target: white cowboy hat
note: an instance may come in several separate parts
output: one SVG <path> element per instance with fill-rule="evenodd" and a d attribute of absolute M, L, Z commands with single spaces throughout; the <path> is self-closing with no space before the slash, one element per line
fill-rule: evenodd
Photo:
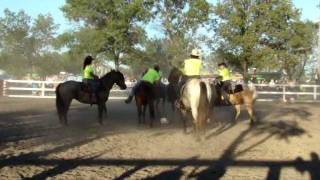
<path fill-rule="evenodd" d="M 193 49 L 191 53 L 192 56 L 195 56 L 200 57 L 201 55 L 201 54 L 200 50 L 197 49 Z"/>

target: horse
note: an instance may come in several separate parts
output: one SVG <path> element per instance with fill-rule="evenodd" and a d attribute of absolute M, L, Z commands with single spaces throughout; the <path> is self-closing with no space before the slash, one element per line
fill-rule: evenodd
<path fill-rule="evenodd" d="M 178 86 L 180 78 L 182 75 L 183 74 L 178 68 L 174 67 L 175 68 L 172 68 L 169 74 L 168 78 L 169 84 L 168 84 L 166 89 L 167 97 L 167 101 L 170 103 L 172 111 L 175 112 L 176 107 L 175 105 L 176 99 L 177 101 L 179 91 Z"/>
<path fill-rule="evenodd" d="M 192 78 L 192 79 L 187 80 L 185 84 L 182 87 L 180 91 L 181 95 L 180 96 L 180 104 L 181 102 L 180 112 L 182 113 L 182 117 L 184 129 L 184 132 L 186 132 L 186 116 L 188 111 L 192 111 L 191 112 L 193 119 L 193 123 L 197 135 L 199 138 L 200 132 L 205 132 L 205 128 L 208 121 L 211 110 L 210 103 L 211 105 L 211 94 L 212 92 L 209 81 L 204 81 L 200 79 L 196 78 Z"/>
<path fill-rule="evenodd" d="M 145 121 L 145 115 L 147 107 L 149 107 L 150 119 L 150 127 L 153 127 L 153 122 L 155 118 L 155 114 L 154 103 L 156 97 L 155 94 L 155 87 L 150 83 L 144 81 L 143 80 L 139 86 L 138 86 L 136 91 L 135 94 L 135 98 L 138 114 L 138 122 L 139 124 L 143 123 L 144 125 Z"/>
<path fill-rule="evenodd" d="M 254 119 L 254 104 L 257 97 L 257 93 L 255 88 L 250 86 L 245 86 L 241 85 L 241 90 L 237 91 L 233 91 L 232 93 L 227 93 L 227 97 L 228 97 L 227 101 L 231 103 L 230 104 L 229 106 L 233 106 L 236 110 L 236 114 L 234 120 L 237 121 L 240 115 L 241 109 L 241 105 L 245 105 L 248 113 L 250 117 L 250 124 L 253 125 L 255 120 Z M 222 102 L 221 101 L 221 96 L 222 92 L 221 88 L 218 84 L 219 84 L 218 80 L 215 80 L 213 85 L 212 92 L 213 96 L 212 97 L 212 102 L 216 102 L 214 105 L 220 105 L 217 102 Z"/>
<path fill-rule="evenodd" d="M 57 86 L 55 91 L 56 95 L 56 105 L 57 111 L 59 118 L 61 124 L 68 125 L 67 117 L 67 113 L 70 105 L 73 99 L 75 99 L 82 103 L 87 104 L 98 104 L 98 110 L 99 124 L 103 124 L 102 117 L 103 119 L 103 110 L 107 114 L 106 102 L 108 99 L 110 91 L 114 84 L 116 84 L 123 90 L 127 88 L 124 77 L 122 73 L 118 71 L 113 70 L 106 74 L 98 80 L 99 86 L 96 97 L 97 97 L 96 101 L 94 102 L 90 100 L 91 93 L 86 91 L 86 86 L 81 82 L 72 81 L 68 81 L 61 83 Z"/>

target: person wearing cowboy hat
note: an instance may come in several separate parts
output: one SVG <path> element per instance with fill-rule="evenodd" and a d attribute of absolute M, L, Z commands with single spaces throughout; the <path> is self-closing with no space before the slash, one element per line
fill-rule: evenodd
<path fill-rule="evenodd" d="M 200 76 L 200 73 L 202 64 L 202 60 L 200 58 L 201 54 L 200 50 L 196 49 L 193 49 L 192 51 L 189 59 L 184 60 L 183 69 L 184 75 L 188 77 L 196 76 Z"/>
<path fill-rule="evenodd" d="M 184 60 L 182 69 L 183 75 L 180 82 L 178 86 L 179 92 L 180 92 L 181 89 L 187 81 L 188 79 L 193 78 L 199 78 L 202 66 L 202 60 L 200 59 L 201 53 L 199 49 L 194 49 L 191 51 L 190 58 Z M 178 93 L 178 98 L 176 102 L 176 105 L 178 108 L 181 107 L 180 94 L 181 93 Z"/>

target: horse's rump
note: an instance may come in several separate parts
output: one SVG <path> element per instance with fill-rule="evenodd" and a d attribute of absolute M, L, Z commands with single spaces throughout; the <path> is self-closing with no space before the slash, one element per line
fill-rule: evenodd
<path fill-rule="evenodd" d="M 137 88 L 137 91 L 135 93 L 136 98 L 138 98 L 144 105 L 148 103 L 146 101 L 150 100 L 154 100 L 155 98 L 154 86 L 151 83 L 144 81 L 143 80 Z"/>

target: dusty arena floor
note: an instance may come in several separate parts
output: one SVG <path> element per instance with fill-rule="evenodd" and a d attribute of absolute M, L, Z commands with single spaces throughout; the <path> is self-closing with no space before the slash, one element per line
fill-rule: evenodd
<path fill-rule="evenodd" d="M 92 107 L 73 102 L 69 115 L 69 127 L 64 127 L 59 124 L 55 110 L 54 99 L 20 99 L 0 97 L 0 179 L 135 179 L 241 179 L 245 180 L 256 179 L 315 179 L 320 179 L 320 104 L 306 104 L 256 103 L 256 110 L 259 121 L 254 127 L 249 125 L 247 114 L 244 110 L 238 123 L 232 122 L 233 110 L 228 107 L 219 107 L 214 110 L 214 117 L 203 140 L 197 141 L 193 132 L 184 135 L 179 117 L 169 113 L 170 124 L 164 126 L 157 123 L 153 129 L 145 125 L 138 125 L 134 105 L 127 105 L 119 100 L 112 100 L 107 103 L 109 113 L 102 126 L 98 125 L 96 107 Z"/>

